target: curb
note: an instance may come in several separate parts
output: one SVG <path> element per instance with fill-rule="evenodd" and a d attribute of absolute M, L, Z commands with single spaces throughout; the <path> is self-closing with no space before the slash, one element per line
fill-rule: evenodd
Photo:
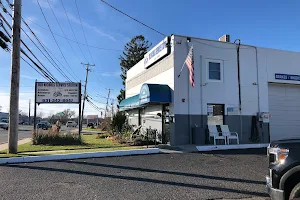
<path fill-rule="evenodd" d="M 201 152 L 202 151 L 206 151 L 223 150 L 228 150 L 241 149 L 245 149 L 260 148 L 264 148 L 268 147 L 269 144 L 267 143 L 263 143 L 261 144 L 246 144 L 230 145 L 219 145 L 213 146 L 215 145 L 205 146 L 196 146 L 197 150 Z"/>
<path fill-rule="evenodd" d="M 76 159 L 91 158 L 112 157 L 121 156 L 138 155 L 142 155 L 159 153 L 161 149 L 157 148 L 152 148 L 148 149 L 128 150 L 111 151 L 103 152 L 92 152 L 84 153 L 64 154 L 59 154 L 40 156 L 26 156 L 22 157 L 4 158 L 0 158 L 0 164 L 6 164 L 21 163 L 38 162 L 43 161 L 64 160 Z"/>

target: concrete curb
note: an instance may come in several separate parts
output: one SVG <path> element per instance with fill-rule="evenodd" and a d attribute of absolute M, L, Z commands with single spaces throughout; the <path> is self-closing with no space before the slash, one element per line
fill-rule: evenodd
<path fill-rule="evenodd" d="M 217 145 L 201 146 L 196 146 L 197 150 L 201 152 L 201 151 L 205 151 L 222 150 L 228 150 L 239 149 L 243 149 L 260 148 L 264 148 L 268 147 L 269 144 L 268 143 L 264 143 L 262 144 L 246 144 L 230 145 Z"/>
<path fill-rule="evenodd" d="M 159 153 L 161 149 L 157 148 L 149 148 L 151 149 L 147 149 L 127 150 L 112 151 L 102 152 L 93 152 L 83 153 L 63 154 L 59 154 L 40 156 L 26 156 L 22 157 L 4 158 L 0 158 L 0 164 L 6 164 L 21 163 L 38 162 L 43 161 L 64 160 L 90 158 L 112 157 L 119 156 L 140 155 L 152 154 Z"/>

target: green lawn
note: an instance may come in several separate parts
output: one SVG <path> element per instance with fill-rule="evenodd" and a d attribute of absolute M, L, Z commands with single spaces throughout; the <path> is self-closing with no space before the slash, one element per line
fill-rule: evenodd
<path fill-rule="evenodd" d="M 68 150 L 78 150 L 76 151 L 72 151 L 72 153 L 82 152 L 86 151 L 87 153 L 88 149 L 92 149 L 88 151 L 94 151 L 113 150 L 126 149 L 131 148 L 131 147 L 125 144 L 121 144 L 105 139 L 96 139 L 97 135 L 83 135 L 82 137 L 85 144 L 83 145 L 72 145 L 60 146 L 40 145 L 33 145 L 30 141 L 30 143 L 23 144 L 18 146 L 18 152 L 25 156 L 26 152 L 28 152 L 47 151 Z M 12 155 L 6 154 L 7 150 L 0 152 L 0 157 L 11 157 L 15 155 Z M 65 153 L 70 153 L 70 151 L 66 152 L 62 152 Z M 51 152 L 48 153 L 51 154 Z"/>

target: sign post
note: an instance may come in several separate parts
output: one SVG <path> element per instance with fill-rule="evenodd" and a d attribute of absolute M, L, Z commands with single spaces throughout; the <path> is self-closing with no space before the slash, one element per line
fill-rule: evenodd
<path fill-rule="evenodd" d="M 80 117 L 81 103 L 81 83 L 67 82 L 35 82 L 35 95 L 34 116 L 34 130 L 36 130 L 36 104 L 79 104 L 79 123 L 81 119 Z M 79 136 L 80 134 L 80 126 L 79 124 Z"/>

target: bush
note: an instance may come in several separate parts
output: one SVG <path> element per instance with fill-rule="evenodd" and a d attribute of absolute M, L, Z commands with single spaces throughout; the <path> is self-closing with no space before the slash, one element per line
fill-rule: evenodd
<path fill-rule="evenodd" d="M 119 111 L 119 112 L 116 113 L 113 118 L 112 122 L 112 126 L 115 130 L 113 131 L 120 132 L 121 132 L 124 125 L 126 121 L 126 117 L 124 113 L 124 112 Z"/>
<path fill-rule="evenodd" d="M 81 137 L 77 135 L 67 134 L 59 134 L 52 131 L 47 131 L 49 132 L 33 133 L 33 139 L 32 137 L 33 145 L 80 145 L 84 144 Z"/>
<path fill-rule="evenodd" d="M 111 131 L 112 130 L 111 126 L 112 128 L 111 123 L 111 119 L 112 118 L 108 117 L 104 119 L 102 123 L 101 123 L 99 127 L 101 129 L 99 130 L 106 131 Z"/>

